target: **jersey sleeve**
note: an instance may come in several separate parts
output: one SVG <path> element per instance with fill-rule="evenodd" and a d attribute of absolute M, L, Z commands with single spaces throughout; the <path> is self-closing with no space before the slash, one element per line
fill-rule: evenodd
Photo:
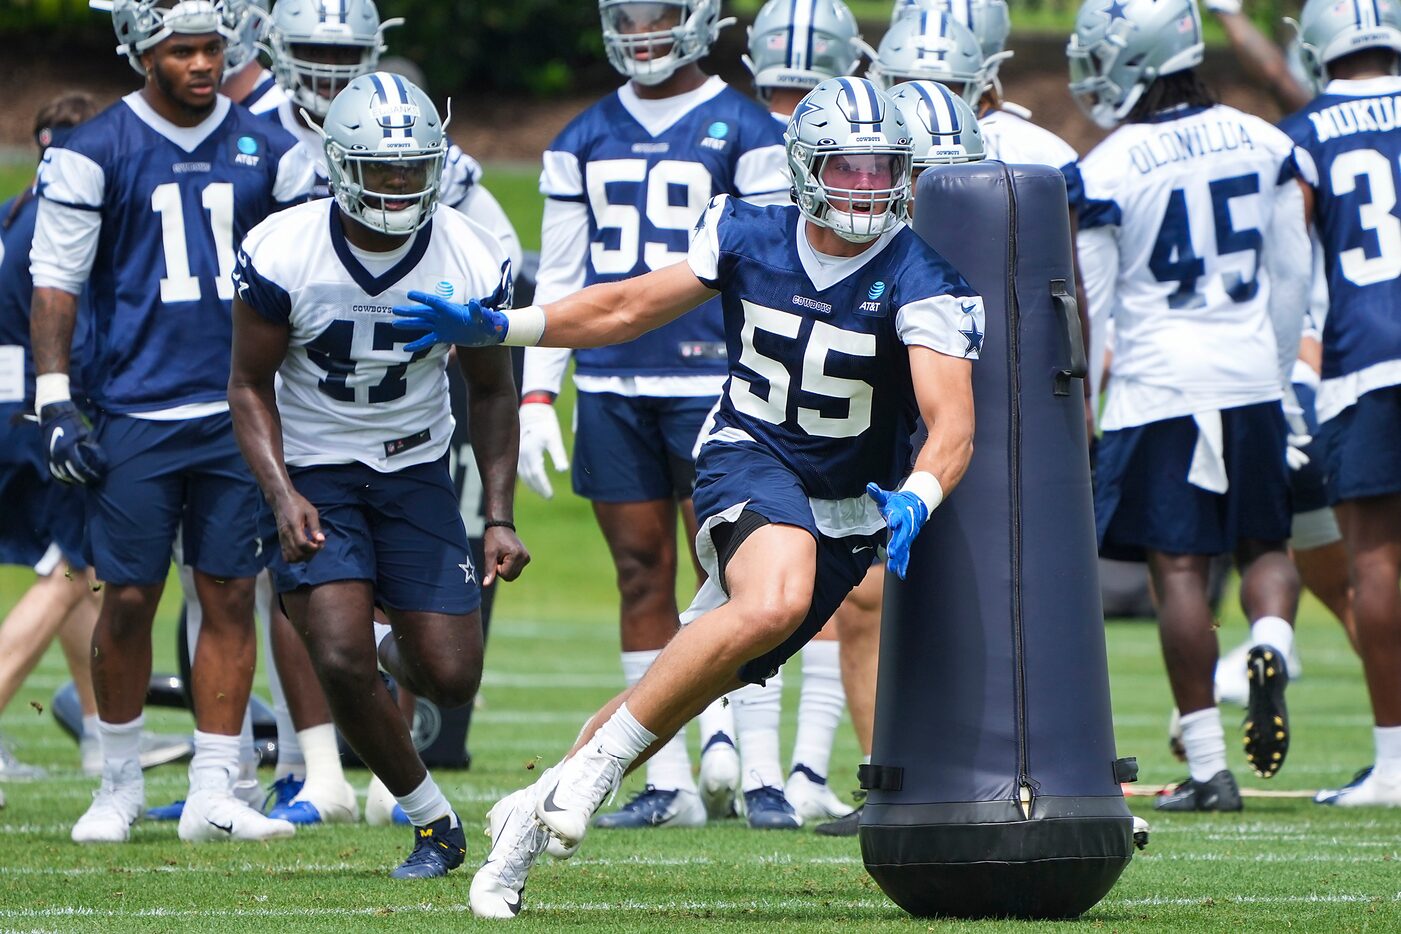
<path fill-rule="evenodd" d="M 982 347 L 986 318 L 982 299 L 956 271 L 936 254 L 926 250 L 923 257 L 912 256 L 901 279 L 895 323 L 900 340 L 907 345 L 922 346 L 948 356 L 977 359 Z"/>
<path fill-rule="evenodd" d="M 540 192 L 547 198 L 558 200 L 586 203 L 586 196 L 583 185 L 583 174 L 578 154 L 564 149 L 549 149 L 543 153 L 543 167 L 540 179 Z"/>
<path fill-rule="evenodd" d="M 441 192 L 440 203 L 457 209 L 465 213 L 470 213 L 463 207 L 481 182 L 482 168 L 478 162 L 455 145 L 451 145 L 447 153 L 442 172 Z"/>
<path fill-rule="evenodd" d="M 745 122 L 744 131 L 745 148 L 737 160 L 735 171 L 735 193 L 745 200 L 760 205 L 785 202 L 791 185 L 782 132 L 777 122 L 768 113 L 756 108 L 754 116 Z"/>
<path fill-rule="evenodd" d="M 65 149 L 49 148 L 41 162 L 36 190 L 40 199 L 30 257 L 31 276 L 35 287 L 53 288 L 78 295 L 87 280 L 96 256 L 102 223 L 102 206 L 105 194 L 105 174 L 101 166 L 85 155 Z"/>
<path fill-rule="evenodd" d="M 1077 225 L 1080 232 L 1103 227 L 1118 227 L 1122 222 L 1122 207 L 1116 199 L 1117 192 L 1115 187 L 1097 168 L 1097 164 L 1093 154 L 1079 165 L 1081 200 L 1078 204 Z"/>
<path fill-rule="evenodd" d="M 308 200 L 311 196 L 316 176 L 316 158 L 304 142 L 296 141 L 278 160 L 272 195 L 279 210 Z"/>
<path fill-rule="evenodd" d="M 712 198 L 693 229 L 687 261 L 692 271 L 707 287 L 717 290 L 721 289 L 728 270 L 722 247 L 722 228 L 734 217 L 734 206 L 728 195 L 720 195 Z"/>
<path fill-rule="evenodd" d="M 279 283 L 277 273 L 273 268 L 278 259 L 275 238 L 269 236 L 276 226 L 270 221 L 264 221 L 249 232 L 239 252 L 232 276 L 236 296 L 266 320 L 276 324 L 289 324 L 291 314 L 290 295 L 285 283 Z"/>

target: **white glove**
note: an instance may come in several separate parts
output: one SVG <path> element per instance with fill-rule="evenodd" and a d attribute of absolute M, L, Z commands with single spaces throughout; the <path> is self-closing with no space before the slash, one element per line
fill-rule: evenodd
<path fill-rule="evenodd" d="M 1313 440 L 1306 423 L 1302 407 L 1298 400 L 1292 383 L 1285 383 L 1282 405 L 1288 427 L 1286 457 L 1286 461 L 1290 469 L 1296 471 L 1310 463 L 1310 457 L 1302 450 Z"/>
<path fill-rule="evenodd" d="M 1242 13 L 1242 4 L 1241 0 L 1204 0 L 1204 6 L 1211 12 L 1223 15 L 1233 15 Z"/>
<path fill-rule="evenodd" d="M 546 499 L 552 498 L 553 490 L 545 464 L 545 455 L 548 451 L 556 472 L 569 469 L 569 460 L 565 450 L 556 412 L 553 404 L 536 402 L 522 404 L 518 413 L 521 433 L 518 457 L 518 474 L 528 487 Z"/>

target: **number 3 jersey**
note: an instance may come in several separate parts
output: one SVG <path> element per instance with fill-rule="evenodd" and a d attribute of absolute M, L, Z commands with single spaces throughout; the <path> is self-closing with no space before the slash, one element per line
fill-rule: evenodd
<path fill-rule="evenodd" d="M 715 199 L 698 223 L 689 254 L 689 266 L 702 282 L 721 293 L 730 374 L 705 443 L 754 442 L 764 445 L 797 475 L 809 497 L 826 501 L 862 497 L 868 481 L 891 487 L 907 472 L 917 409 L 906 346 L 920 345 L 950 356 L 977 359 L 986 325 L 982 301 L 957 271 L 904 224 L 885 234 L 855 258 L 819 255 L 807 241 L 807 223 L 796 206 L 759 207 L 724 196 Z"/>
<path fill-rule="evenodd" d="M 713 195 L 726 194 L 761 198 L 785 195 L 790 186 L 784 167 L 781 126 L 761 107 L 712 76 L 697 90 L 662 100 L 640 100 L 629 83 L 579 115 L 560 134 L 545 153 L 540 191 L 553 201 L 586 205 L 587 242 L 569 241 L 570 252 L 584 252 L 581 281 L 556 269 L 541 268 L 542 285 L 566 278 L 574 288 L 631 277 L 685 260 L 691 229 Z M 635 340 L 617 346 L 575 351 L 576 371 L 580 376 L 669 376 L 721 374 L 725 371 L 719 304 L 709 303 Z M 554 257 L 545 249 L 542 264 L 581 262 L 576 256 Z M 561 297 L 542 287 L 545 300 Z"/>
<path fill-rule="evenodd" d="M 93 317 L 92 397 L 107 412 L 134 414 L 181 411 L 192 416 L 226 408 L 231 339 L 230 307 L 235 249 L 246 233 L 272 212 L 307 197 L 314 177 L 311 159 L 290 135 L 220 96 L 211 115 L 194 127 L 178 127 L 158 115 L 137 91 L 75 129 L 61 147 L 47 150 L 37 178 L 41 201 L 31 259 L 35 285 L 79 293 L 86 281 Z"/>
<path fill-rule="evenodd" d="M 1329 300 L 1323 331 L 1322 382 L 1315 401 L 1319 421 L 1331 419 L 1369 391 L 1401 383 L 1401 222 L 1398 218 L 1398 175 L 1401 171 L 1401 77 L 1382 77 L 1365 80 L 1329 82 L 1324 94 L 1279 125 L 1298 145 L 1301 174 L 1315 193 L 1314 222 L 1324 254 Z"/>
<path fill-rule="evenodd" d="M 403 348 L 420 333 L 393 327 L 392 306 L 409 304 L 408 291 L 423 291 L 459 302 L 478 297 L 499 308 L 509 305 L 511 269 L 499 241 L 484 228 L 455 211 L 441 210 L 403 246 L 389 254 L 364 253 L 346 240 L 343 215 L 333 199 L 323 199 L 284 211 L 254 228 L 242 246 L 235 275 L 238 297 L 265 318 L 289 328 L 288 350 L 277 377 L 277 402 L 282 424 L 285 463 L 291 466 L 360 462 L 384 473 L 438 459 L 447 451 L 454 428 L 446 370 L 449 348 L 441 344 L 411 354 Z"/>
<path fill-rule="evenodd" d="M 1080 163 L 1085 196 L 1079 215 L 1080 266 L 1096 331 L 1112 316 L 1114 327 L 1112 364 L 1102 424 L 1106 431 L 1279 399 L 1282 393 L 1281 355 L 1291 362 L 1297 354 L 1299 326 L 1307 296 L 1307 279 L 1300 295 L 1275 294 L 1270 277 L 1280 268 L 1271 258 L 1303 249 L 1291 262 L 1306 276 L 1310 261 L 1291 142 L 1281 131 L 1259 118 L 1220 105 L 1167 110 L 1151 121 L 1121 125 Z M 1294 319 L 1293 344 L 1281 351 L 1272 321 Z M 1290 213 L 1278 207 L 1292 197 Z"/>

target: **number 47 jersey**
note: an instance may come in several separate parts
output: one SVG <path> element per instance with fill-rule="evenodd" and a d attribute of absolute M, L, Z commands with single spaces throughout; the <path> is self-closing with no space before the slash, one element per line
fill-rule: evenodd
<path fill-rule="evenodd" d="M 1397 215 L 1401 162 L 1401 77 L 1382 77 L 1365 80 L 1330 82 L 1322 95 L 1280 124 L 1298 146 L 1301 175 L 1314 191 L 1314 223 L 1324 252 L 1329 302 L 1323 333 L 1322 381 L 1315 404 L 1320 422 L 1334 417 L 1367 392 L 1401 383 L 1401 222 Z"/>
<path fill-rule="evenodd" d="M 137 91 L 77 128 L 62 146 L 48 149 L 39 173 L 40 208 L 31 260 L 36 286 L 56 287 L 77 294 L 88 281 L 94 329 L 93 398 L 104 411 L 133 414 L 173 410 L 182 406 L 226 404 L 231 340 L 230 307 L 235 250 L 242 237 L 268 214 L 306 198 L 313 181 L 314 163 L 291 135 L 219 96 L 212 113 L 196 127 L 178 127 L 158 115 Z"/>

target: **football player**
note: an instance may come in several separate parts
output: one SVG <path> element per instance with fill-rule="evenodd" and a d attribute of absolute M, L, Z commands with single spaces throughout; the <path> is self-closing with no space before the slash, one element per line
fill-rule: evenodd
<path fill-rule="evenodd" d="M 982 302 L 955 271 L 904 224 L 911 160 L 909 133 L 890 98 L 862 78 L 837 78 L 819 85 L 798 105 L 785 136 L 798 205 L 758 207 L 732 197 L 715 197 L 697 224 L 687 260 L 623 281 L 597 284 L 562 300 L 505 314 L 414 292 L 415 306 L 395 309 L 408 326 L 430 327 L 435 341 L 593 346 L 632 340 L 718 295 L 723 303 L 729 377 L 698 458 L 695 500 L 701 527 L 697 546 L 709 574 L 682 627 L 638 683 L 609 702 L 585 727 L 573 752 L 531 786 L 501 799 L 489 814 L 494 848 L 472 882 L 471 905 L 477 916 L 507 918 L 516 915 L 529 868 L 551 839 L 577 846 L 597 809 L 629 770 L 661 746 L 699 710 L 726 691 L 766 679 L 816 633 L 869 568 L 870 552 L 889 538 L 889 564 L 903 576 L 913 538 L 968 465 L 973 435 L 971 367 L 979 347 L 959 333 L 983 322 Z M 908 464 L 916 412 L 933 428 L 909 475 L 893 493 Z M 834 352 L 844 359 L 840 380 L 827 371 Z"/>
<path fill-rule="evenodd" d="M 546 150 L 540 188 L 546 199 L 536 300 L 548 302 L 595 283 L 618 281 L 684 261 L 689 231 L 712 195 L 729 194 L 760 201 L 786 199 L 790 184 L 783 172 L 781 128 L 763 109 L 699 67 L 723 24 L 718 0 L 599 0 L 604 40 L 610 63 L 628 82 L 574 119 Z M 689 531 L 695 530 L 691 496 L 695 442 L 725 380 L 725 346 L 718 303 L 713 302 L 626 346 L 587 349 L 576 356 L 577 425 L 573 480 L 574 492 L 590 500 L 614 561 L 619 586 L 622 665 L 626 682 L 635 685 L 676 631 L 677 507 Z M 545 455 L 560 469 L 567 463 L 554 404 L 571 354 L 568 350 L 527 349 L 523 383 L 520 475 L 540 495 L 552 495 Z M 682 733 L 675 741 L 648 763 L 647 789 L 619 811 L 601 818 L 602 825 L 620 827 L 694 826 L 706 822 Z M 783 775 L 775 754 L 771 772 L 743 782 L 752 822 L 797 826 L 795 816 L 782 795 Z M 713 799 L 723 808 L 728 789 L 719 786 Z"/>
<path fill-rule="evenodd" d="M 1242 570 L 1241 601 L 1252 628 L 1250 705 L 1244 723 L 1245 757 L 1262 778 L 1276 774 L 1289 745 L 1284 693 L 1300 581 L 1284 547 L 1290 533 L 1289 446 L 1301 440 L 1287 423 L 1284 407 L 1309 292 L 1310 251 L 1291 142 L 1260 119 L 1219 104 L 1194 71 L 1203 56 L 1199 14 L 1193 0 L 1086 0 L 1068 46 L 1072 93 L 1086 114 L 1113 133 L 1080 164 L 1086 199 L 1080 215 L 1080 264 L 1092 310 L 1114 319 L 1116 347 L 1097 459 L 1096 514 L 1101 555 L 1147 561 L 1159 609 L 1159 626 L 1172 693 L 1180 711 L 1190 777 L 1156 804 L 1165 811 L 1234 811 L 1242 801 L 1226 759 L 1224 735 L 1212 688 L 1218 645 L 1207 597 L 1207 566 L 1215 555 L 1234 553 Z"/>
<path fill-rule="evenodd" d="M 1392 0 L 1337 6 L 1315 0 L 1305 5 L 1299 21 L 1299 44 L 1305 68 L 1321 96 L 1280 124 L 1296 144 L 1313 225 L 1324 252 L 1329 301 L 1323 328 L 1322 372 L 1315 405 L 1328 473 L 1327 495 L 1334 507 L 1348 555 L 1353 590 L 1351 608 L 1374 716 L 1375 764 L 1338 791 L 1321 793 L 1319 801 L 1336 806 L 1401 805 L 1401 688 L 1394 674 L 1401 661 L 1401 462 L 1397 428 L 1401 400 L 1401 332 L 1395 324 L 1395 309 L 1401 290 L 1401 225 L 1393 215 L 1401 134 L 1392 115 L 1401 80 L 1395 77 L 1401 48 L 1401 11 Z"/>
<path fill-rule="evenodd" d="M 875 54 L 861 39 L 855 19 L 842 0 L 769 0 L 759 11 L 748 33 L 748 53 L 743 60 L 752 74 L 756 94 L 784 127 L 799 101 L 823 80 L 856 73 L 864 56 Z M 800 821 L 842 818 L 854 810 L 835 795 L 827 783 L 832 744 L 846 704 L 836 623 L 831 621 L 802 650 L 802 685 L 794 750 L 783 793 Z M 748 685 L 731 698 L 744 776 L 772 776 L 779 771 L 778 731 L 783 678 L 781 671 L 763 685 Z M 707 741 L 701 762 L 701 792 L 710 807 L 712 761 L 720 746 Z M 759 826 L 791 827 L 798 824 L 779 811 L 772 816 L 779 819 Z M 703 735 L 708 735 L 705 715 L 701 720 Z"/>
<path fill-rule="evenodd" d="M 231 795 L 255 655 L 252 620 L 254 577 L 266 561 L 258 520 L 259 492 L 234 442 L 225 396 L 235 240 L 269 213 L 308 196 L 313 167 L 291 136 L 258 120 L 217 92 L 228 31 L 219 5 L 201 0 L 118 0 L 111 11 L 118 41 L 146 84 L 74 131 L 62 146 L 48 150 L 38 178 L 39 207 L 31 259 L 34 288 L 30 322 L 37 379 L 35 405 L 51 470 L 62 480 L 85 485 L 89 544 L 96 576 L 105 582 L 92 659 L 104 763 L 102 786 L 71 834 L 76 842 L 124 841 L 143 807 L 144 787 L 138 758 L 144 700 L 151 666 L 150 631 L 170 562 L 172 540 L 180 529 L 206 619 L 194 660 L 195 758 L 190 770 L 191 792 L 178 832 L 186 840 L 264 839 L 292 834 L 292 825 L 267 819 Z M 79 294 L 87 285 L 97 353 L 90 392 L 100 416 L 92 430 L 70 397 L 70 351 Z"/>
<path fill-rule="evenodd" d="M 457 359 L 469 386 L 476 447 L 488 503 L 486 567 L 474 566 L 447 464 L 453 425 L 447 383 L 448 348 L 417 341 L 394 328 L 385 313 L 412 288 L 447 296 L 492 296 L 497 303 L 510 301 L 511 262 L 491 232 L 453 211 L 436 210 L 448 142 L 437 111 L 422 90 L 394 74 L 376 72 L 351 80 L 324 115 L 325 150 L 333 196 L 272 217 L 250 233 L 239 255 L 230 400 L 239 442 L 274 512 L 282 545 L 272 564 L 277 591 L 305 642 L 340 731 L 395 797 L 414 826 L 415 849 L 391 875 L 399 879 L 441 876 L 462 863 L 466 843 L 459 820 L 415 751 L 406 723 L 376 671 L 380 662 L 401 684 L 447 708 L 471 702 L 481 677 L 480 585 L 517 576 L 528 560 L 511 522 L 518 425 L 510 357 L 504 349 L 459 349 Z M 387 612 L 395 637 L 376 644 L 371 622 L 376 604 Z"/>

